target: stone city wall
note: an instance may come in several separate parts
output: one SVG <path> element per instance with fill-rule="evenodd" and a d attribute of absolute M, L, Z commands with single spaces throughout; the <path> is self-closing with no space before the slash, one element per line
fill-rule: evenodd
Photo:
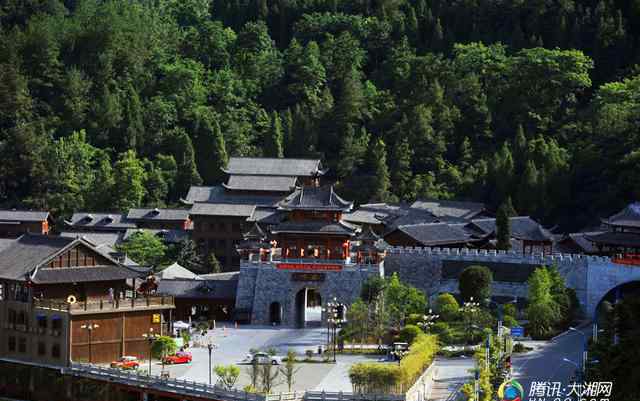
<path fill-rule="evenodd" d="M 296 294 L 305 288 L 315 289 L 319 292 L 323 304 L 335 297 L 339 302 L 349 305 L 359 297 L 362 284 L 370 277 L 382 275 L 382 270 L 377 267 L 367 266 L 361 269 L 359 265 L 348 265 L 338 271 L 313 271 L 323 276 L 323 281 L 296 281 L 292 278 L 294 273 L 310 273 L 309 271 L 287 270 L 276 269 L 276 264 L 267 262 L 260 263 L 242 261 L 240 279 L 237 292 L 236 308 L 246 308 L 252 311 L 251 324 L 270 324 L 270 318 L 271 304 L 275 302 L 279 303 L 282 311 L 282 324 L 286 326 L 293 326 L 297 324 L 296 313 Z"/>

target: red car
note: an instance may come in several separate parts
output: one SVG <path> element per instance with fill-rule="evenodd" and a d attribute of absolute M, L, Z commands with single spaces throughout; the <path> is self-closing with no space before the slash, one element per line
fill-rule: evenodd
<path fill-rule="evenodd" d="M 111 362 L 110 366 L 113 368 L 128 369 L 135 369 L 139 368 L 139 363 L 137 357 L 133 356 L 124 356 L 115 361 Z"/>
<path fill-rule="evenodd" d="M 173 355 L 167 356 L 162 361 L 166 364 L 180 364 L 189 363 L 192 361 L 192 357 L 191 353 L 187 352 L 177 352 L 177 353 Z"/>

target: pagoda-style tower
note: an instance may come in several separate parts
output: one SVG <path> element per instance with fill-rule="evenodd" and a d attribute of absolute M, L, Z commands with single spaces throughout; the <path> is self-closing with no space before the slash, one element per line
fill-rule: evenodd
<path fill-rule="evenodd" d="M 294 260 L 298 259 L 302 261 L 317 260 L 327 260 L 345 262 L 350 262 L 350 242 L 357 232 L 357 227 L 342 220 L 342 214 L 352 209 L 353 203 L 340 198 L 334 191 L 332 186 L 325 187 L 303 187 L 298 189 L 278 204 L 280 209 L 289 212 L 286 220 L 271 229 L 271 233 L 274 238 L 277 247 L 281 249 L 281 260 Z"/>
<path fill-rule="evenodd" d="M 264 262 L 270 260 L 271 249 L 271 245 L 267 240 L 267 236 L 256 222 L 249 231 L 243 234 L 243 241 L 235 247 L 240 255 L 242 260 L 249 261 L 260 261 Z"/>
<path fill-rule="evenodd" d="M 385 251 L 382 245 L 382 241 L 378 235 L 377 236 L 368 224 L 362 228 L 360 233 L 355 237 L 356 245 L 352 246 L 352 250 L 355 254 L 355 262 L 359 264 L 379 264 L 384 259 Z"/>

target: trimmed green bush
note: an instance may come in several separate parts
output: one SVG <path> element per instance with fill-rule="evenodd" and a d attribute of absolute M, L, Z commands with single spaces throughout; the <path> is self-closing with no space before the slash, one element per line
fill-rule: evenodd
<path fill-rule="evenodd" d="M 418 326 L 412 325 L 407 325 L 399 332 L 399 341 L 407 343 L 411 345 L 418 336 L 422 334 L 422 330 Z"/>
<path fill-rule="evenodd" d="M 507 327 L 511 327 L 518 326 L 518 321 L 513 317 L 509 315 L 505 315 L 503 319 L 503 325 Z"/>
<path fill-rule="evenodd" d="M 453 295 L 449 293 L 444 293 L 439 295 L 436 300 L 437 310 L 442 320 L 449 321 L 455 320 L 458 316 L 460 307 L 457 301 Z"/>
<path fill-rule="evenodd" d="M 349 371 L 349 375 L 355 393 L 401 394 L 407 391 L 430 364 L 438 350 L 437 337 L 433 335 L 428 335 L 420 333 L 414 341 L 407 355 L 402 359 L 400 364 L 359 363 L 352 366 Z"/>

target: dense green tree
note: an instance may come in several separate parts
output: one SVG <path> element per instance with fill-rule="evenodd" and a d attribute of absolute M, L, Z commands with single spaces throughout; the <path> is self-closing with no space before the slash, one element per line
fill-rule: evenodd
<path fill-rule="evenodd" d="M 221 168 L 225 167 L 228 161 L 228 157 L 225 142 L 218 121 L 210 114 L 208 110 L 199 110 L 196 116 L 196 120 L 194 126 L 194 145 L 197 164 L 204 183 L 210 185 L 220 182 L 222 178 L 222 173 Z"/>
<path fill-rule="evenodd" d="M 264 144 L 264 155 L 267 157 L 272 157 L 281 158 L 284 156 L 283 147 L 283 132 L 281 120 L 279 115 L 275 110 L 271 115 L 271 125 L 267 133 Z"/>
<path fill-rule="evenodd" d="M 407 201 L 415 198 L 414 189 L 412 185 L 412 180 L 411 161 L 413 152 L 411 150 L 408 139 L 406 137 L 396 142 L 392 154 L 391 181 L 395 194 L 401 199 Z"/>
<path fill-rule="evenodd" d="M 372 185 L 372 201 L 386 202 L 392 199 L 392 195 L 390 192 L 390 176 L 387 164 L 386 148 L 385 144 L 382 140 L 378 140 L 373 146 L 370 153 L 370 160 L 369 164 L 372 168 L 372 174 L 373 178 Z"/>
<path fill-rule="evenodd" d="M 157 268 L 163 260 L 167 251 L 166 247 L 160 239 L 156 235 L 149 231 L 138 231 L 130 236 L 127 240 L 117 245 L 117 250 L 124 253 L 131 259 L 142 266 L 156 267 Z"/>
<path fill-rule="evenodd" d="M 511 249 L 511 227 L 510 218 L 517 215 L 513 206 L 510 197 L 507 197 L 505 201 L 500 206 L 496 215 L 496 249 L 507 250 Z"/>
<path fill-rule="evenodd" d="M 451 321 L 456 319 L 458 315 L 460 306 L 455 298 L 452 294 L 448 293 L 442 293 L 436 298 L 436 302 L 437 310 L 441 318 L 446 321 Z"/>
<path fill-rule="evenodd" d="M 340 152 L 340 158 L 338 162 L 337 171 L 339 178 L 345 178 L 354 173 L 357 168 L 362 166 L 365 158 L 370 136 L 363 127 L 358 134 L 352 125 L 348 125 L 343 141 L 342 148 Z"/>
<path fill-rule="evenodd" d="M 146 173 L 142 161 L 137 158 L 135 151 L 130 150 L 121 154 L 114 166 L 113 171 L 114 180 L 113 193 L 113 205 L 116 210 L 125 211 L 131 208 L 135 208 L 140 206 L 145 195 L 145 189 L 144 185 L 146 177 Z"/>
<path fill-rule="evenodd" d="M 468 267 L 463 270 L 459 277 L 459 288 L 462 299 L 468 302 L 472 297 L 474 301 L 482 303 L 491 296 L 491 286 L 493 279 L 492 272 L 487 267 L 474 265 Z"/>

